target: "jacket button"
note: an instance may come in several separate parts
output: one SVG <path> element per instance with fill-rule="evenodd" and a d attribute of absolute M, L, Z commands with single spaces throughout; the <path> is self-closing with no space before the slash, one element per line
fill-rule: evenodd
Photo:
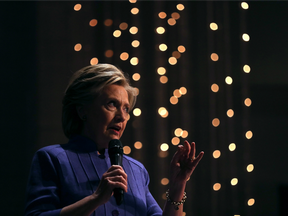
<path fill-rule="evenodd" d="M 113 210 L 112 212 L 112 216 L 119 216 L 119 211 L 117 210 Z"/>

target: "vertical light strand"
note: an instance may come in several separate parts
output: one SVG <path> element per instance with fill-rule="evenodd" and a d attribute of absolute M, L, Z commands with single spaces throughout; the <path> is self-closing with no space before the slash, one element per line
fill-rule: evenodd
<path fill-rule="evenodd" d="M 244 152 L 243 157 L 243 167 L 251 162 L 250 160 L 251 144 L 252 140 L 245 137 L 245 133 L 249 130 L 251 130 L 249 120 L 250 107 L 245 106 L 242 101 L 242 113 L 243 113 L 242 120 L 243 136 L 242 134 L 243 140 L 243 148 Z M 242 34 L 247 33 L 247 29 L 246 22 L 247 22 L 246 17 L 247 10 L 242 9 L 240 1 L 238 6 L 240 11 L 240 32 L 239 39 L 240 47 L 241 65 L 243 65 L 247 64 L 248 45 L 250 43 L 243 40 L 242 39 Z M 244 176 L 245 176 L 245 180 L 243 179 L 244 183 L 242 184 L 244 188 L 244 199 L 246 199 L 241 201 L 244 203 L 253 196 L 252 191 L 251 183 L 250 183 L 252 179 L 251 177 L 251 173 L 246 172 Z M 251 74 L 241 73 L 242 77 L 242 87 L 241 91 L 242 95 L 242 100 L 243 102 L 246 98 L 250 98 L 249 91 L 249 75 Z M 244 215 L 248 215 L 252 214 L 250 209 L 254 207 L 247 208 L 246 206 L 245 210 Z M 239 68 L 240 72 L 241 68 Z"/>
<path fill-rule="evenodd" d="M 226 126 L 226 139 L 222 148 L 229 154 L 226 163 L 228 166 L 225 172 L 229 175 L 224 177 L 227 179 L 231 179 L 232 177 L 239 176 L 239 172 L 242 172 L 238 168 L 236 161 L 235 152 L 230 152 L 228 149 L 228 144 L 235 142 L 234 128 L 235 129 L 234 121 L 234 117 L 228 117 L 225 112 L 225 118 L 227 123 Z M 231 50 L 230 46 L 231 42 L 230 37 L 230 13 L 229 2 L 223 2 L 223 22 L 225 27 L 224 30 L 224 40 L 226 45 L 224 46 L 225 60 L 225 76 L 232 76 L 231 61 Z M 226 201 L 230 203 L 231 206 L 233 206 L 234 214 L 239 211 L 239 204 L 238 187 L 232 187 L 230 193 L 232 197 L 227 196 Z M 226 101 L 224 108 L 224 110 L 233 109 L 233 88 L 229 85 L 225 85 Z"/>
<path fill-rule="evenodd" d="M 210 170 L 211 180 L 210 184 L 211 188 L 211 208 L 210 212 L 215 215 L 217 215 L 218 209 L 218 202 L 217 195 L 219 195 L 212 190 L 212 185 L 218 180 L 217 177 L 217 166 L 214 158 L 210 155 Z M 214 93 L 210 91 L 209 94 L 209 119 L 212 120 L 216 115 L 216 97 Z M 215 150 L 217 146 L 217 142 L 216 129 L 211 124 L 209 131 L 209 149 L 211 150 Z M 208 71 L 209 83 L 214 83 L 215 81 L 215 62 L 210 59 L 208 59 Z M 208 51 L 207 56 L 210 56 L 211 53 L 214 52 L 215 45 L 214 44 L 214 38 L 210 31 L 209 27 L 208 29 L 208 43 L 207 41 L 208 47 Z M 210 2 L 206 2 L 207 12 L 207 20 L 209 23 L 213 20 L 214 14 L 213 2 L 208 1 Z"/>
<path fill-rule="evenodd" d="M 167 107 L 169 99 L 165 97 L 167 90 L 167 84 L 162 84 L 159 80 L 159 76 L 156 70 L 160 67 L 164 67 L 166 70 L 166 77 L 167 75 L 167 62 L 165 58 L 167 51 L 156 50 L 154 56 L 155 61 L 153 65 L 154 75 L 151 79 L 154 86 L 154 103 L 158 109 L 160 107 L 165 107 L 169 111 L 168 107 Z M 154 1 L 154 9 L 153 13 L 154 20 L 154 24 L 153 28 L 154 32 L 154 42 L 155 40 L 154 48 L 160 44 L 167 44 L 166 37 L 164 36 L 168 33 L 159 34 L 154 30 L 160 26 L 167 30 L 166 25 L 167 24 L 163 25 L 163 20 L 160 19 L 158 15 L 165 7 L 165 2 L 161 1 Z M 163 143 L 170 145 L 169 139 L 167 139 L 169 136 L 168 131 L 170 131 L 168 128 L 169 114 L 165 119 L 158 114 L 158 110 L 155 110 L 157 116 L 155 119 L 155 123 L 157 130 L 157 136 L 156 134 L 154 140 L 156 143 L 156 147 Z M 168 177 L 170 173 L 167 173 L 169 161 L 168 153 L 169 154 L 171 150 L 166 151 L 165 154 L 168 156 L 163 155 L 163 157 L 158 157 L 163 153 L 158 147 L 157 152 L 157 166 L 156 170 L 157 170 L 156 176 L 157 182 L 164 177 Z M 163 186 L 158 184 L 157 191 L 158 200 L 161 200 L 159 205 L 163 205 L 165 201 L 162 197 L 166 189 L 167 188 Z M 168 80 L 169 83 L 169 77 Z"/>

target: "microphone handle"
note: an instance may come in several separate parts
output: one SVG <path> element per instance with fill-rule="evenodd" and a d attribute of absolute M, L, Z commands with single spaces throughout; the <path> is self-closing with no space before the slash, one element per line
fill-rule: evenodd
<path fill-rule="evenodd" d="M 115 188 L 114 191 L 114 195 L 117 205 L 121 205 L 121 204 L 123 201 L 124 192 L 123 189 L 119 188 Z"/>

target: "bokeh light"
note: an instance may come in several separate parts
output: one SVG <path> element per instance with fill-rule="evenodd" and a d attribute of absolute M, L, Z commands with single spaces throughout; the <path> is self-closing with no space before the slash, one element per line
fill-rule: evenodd
<path fill-rule="evenodd" d="M 175 136 L 179 137 L 182 136 L 183 132 L 184 131 L 180 128 L 176 128 L 174 132 Z"/>
<path fill-rule="evenodd" d="M 214 118 L 212 121 L 212 125 L 215 127 L 218 127 L 220 124 L 220 120 L 218 118 Z"/>
<path fill-rule="evenodd" d="M 129 31 L 131 34 L 137 34 L 138 30 L 138 28 L 134 26 L 130 28 Z"/>
<path fill-rule="evenodd" d="M 113 32 L 113 36 L 116 37 L 120 37 L 121 35 L 121 31 L 120 30 L 116 30 Z"/>
<path fill-rule="evenodd" d="M 163 27 L 158 27 L 157 26 L 156 31 L 158 34 L 162 34 L 165 33 L 165 28 Z"/>
<path fill-rule="evenodd" d="M 169 64 L 174 65 L 177 63 L 177 59 L 174 57 L 170 57 L 168 60 Z"/>
<path fill-rule="evenodd" d="M 248 3 L 244 2 L 242 2 L 241 5 L 242 8 L 246 10 L 250 7 L 249 6 Z"/>
<path fill-rule="evenodd" d="M 95 27 L 97 25 L 98 21 L 95 19 L 91 19 L 93 20 L 90 20 L 89 24 L 91 27 Z"/>
<path fill-rule="evenodd" d="M 124 61 L 125 61 L 129 58 L 129 54 L 126 52 L 124 52 L 120 54 L 120 59 Z"/>
<path fill-rule="evenodd" d="M 176 12 L 173 12 L 171 15 L 172 18 L 176 20 L 180 18 L 180 14 Z"/>
<path fill-rule="evenodd" d="M 221 154 L 220 150 L 217 150 L 213 151 L 213 152 L 212 156 L 213 154 L 213 158 L 217 159 L 218 158 L 222 155 Z"/>
<path fill-rule="evenodd" d="M 247 139 L 251 139 L 253 135 L 252 131 L 247 131 L 245 135 Z"/>
<path fill-rule="evenodd" d="M 249 65 L 244 65 L 243 67 L 243 71 L 246 73 L 250 73 L 251 69 Z"/>
<path fill-rule="evenodd" d="M 163 19 L 166 18 L 167 14 L 165 12 L 161 12 L 158 14 L 159 18 Z"/>
<path fill-rule="evenodd" d="M 177 137 L 173 137 L 171 141 L 172 144 L 174 145 L 178 145 L 180 143 L 180 139 Z"/>
<path fill-rule="evenodd" d="M 210 29 L 214 31 L 216 31 L 218 29 L 218 25 L 216 23 L 212 22 L 211 24 L 210 22 Z"/>
<path fill-rule="evenodd" d="M 135 65 L 134 66 L 138 64 L 139 62 L 138 58 L 136 57 L 132 57 L 130 60 L 131 65 Z"/>
<path fill-rule="evenodd" d="M 185 8 L 183 4 L 177 4 L 176 8 L 180 11 L 184 10 Z"/>
<path fill-rule="evenodd" d="M 126 30 L 128 28 L 128 24 L 124 22 L 122 22 L 119 26 L 120 29 L 122 30 Z"/>
<path fill-rule="evenodd" d="M 132 75 L 132 79 L 135 81 L 139 81 L 141 77 L 139 73 L 135 73 Z"/>
<path fill-rule="evenodd" d="M 178 103 L 178 98 L 174 96 L 171 96 L 170 99 L 170 103 L 174 105 Z"/>
<path fill-rule="evenodd" d="M 106 50 L 105 53 L 105 57 L 110 58 L 113 56 L 114 52 L 111 50 Z"/>
<path fill-rule="evenodd" d="M 233 178 L 231 181 L 231 185 L 234 186 L 238 184 L 238 179 L 237 178 Z"/>
<path fill-rule="evenodd" d="M 169 179 L 167 178 L 162 178 L 161 181 L 162 186 L 163 185 L 167 185 L 169 183 Z"/>
<path fill-rule="evenodd" d="M 107 26 L 107 27 L 112 25 L 113 24 L 113 20 L 111 19 L 107 19 L 104 21 L 104 25 Z"/>
<path fill-rule="evenodd" d="M 166 44 L 161 44 L 160 43 L 159 48 L 161 51 L 166 51 L 168 47 L 167 46 Z"/>
<path fill-rule="evenodd" d="M 231 118 L 232 117 L 234 116 L 234 112 L 233 109 L 229 109 L 228 111 L 227 109 L 227 116 Z"/>
<path fill-rule="evenodd" d="M 141 114 L 141 109 L 137 108 L 136 107 L 133 111 L 134 116 L 140 116 Z"/>
<path fill-rule="evenodd" d="M 166 76 L 161 76 L 160 78 L 160 82 L 163 84 L 167 83 L 168 81 L 168 77 Z"/>
<path fill-rule="evenodd" d="M 187 138 L 188 136 L 188 131 L 184 130 L 183 131 L 181 137 L 183 138 Z"/>
<path fill-rule="evenodd" d="M 136 3 L 138 1 L 136 0 L 129 0 L 130 3 Z"/>
<path fill-rule="evenodd" d="M 220 190 L 221 188 L 221 184 L 219 183 L 215 183 L 213 186 L 213 190 L 216 191 Z"/>
<path fill-rule="evenodd" d="M 168 24 L 172 26 L 176 24 L 176 20 L 173 18 L 169 18 L 167 21 Z"/>
<path fill-rule="evenodd" d="M 162 151 L 167 151 L 169 149 L 169 145 L 166 143 L 164 143 L 160 145 L 161 152 Z"/>
<path fill-rule="evenodd" d="M 214 53 L 212 53 L 211 56 L 210 56 L 212 61 L 218 61 L 219 59 L 219 58 L 218 54 Z"/>
<path fill-rule="evenodd" d="M 75 51 L 80 51 L 82 49 L 82 45 L 79 43 L 75 45 L 74 48 Z"/>
<path fill-rule="evenodd" d="M 81 4 L 77 4 L 74 6 L 74 10 L 77 11 L 81 10 L 82 6 Z"/>
<path fill-rule="evenodd" d="M 135 15 L 139 13 L 139 9 L 137 8 L 132 8 L 131 11 L 132 14 Z"/>
<path fill-rule="evenodd" d="M 187 89 L 185 87 L 181 87 L 179 90 L 179 92 L 183 95 L 185 95 L 187 93 Z"/>
<path fill-rule="evenodd" d="M 134 48 L 138 47 L 140 44 L 141 43 L 137 40 L 133 40 L 131 44 Z"/>
<path fill-rule="evenodd" d="M 166 73 L 166 69 L 164 67 L 160 67 L 157 69 L 157 73 L 160 75 L 164 75 Z"/>
<path fill-rule="evenodd" d="M 91 59 L 90 62 L 91 65 L 95 65 L 98 64 L 99 60 L 98 62 L 98 58 L 95 57 Z"/>
<path fill-rule="evenodd" d="M 252 102 L 250 98 L 246 98 L 244 101 L 244 103 L 247 107 L 251 106 Z"/>
<path fill-rule="evenodd" d="M 247 169 L 248 172 L 252 172 L 254 169 L 254 165 L 253 164 L 249 164 L 246 169 Z"/>
<path fill-rule="evenodd" d="M 219 86 L 218 85 L 214 83 L 214 84 L 211 85 L 211 90 L 216 93 L 217 92 L 219 91 Z"/>
<path fill-rule="evenodd" d="M 230 143 L 228 148 L 229 148 L 230 151 L 234 151 L 236 148 L 236 144 L 234 143 Z"/>
<path fill-rule="evenodd" d="M 166 118 L 168 116 L 168 112 L 166 108 L 165 107 L 161 107 L 158 109 L 158 113 L 161 117 Z"/>
<path fill-rule="evenodd" d="M 246 33 L 245 32 L 242 36 L 242 39 L 247 42 L 250 40 L 250 36 Z"/>
<path fill-rule="evenodd" d="M 143 145 L 142 144 L 140 141 L 138 141 L 134 143 L 134 147 L 137 149 L 141 149 Z"/>
<path fill-rule="evenodd" d="M 177 48 L 180 53 L 184 53 L 186 50 L 186 49 L 183 45 L 179 45 L 178 48 Z"/>
<path fill-rule="evenodd" d="M 179 90 L 177 89 L 176 88 L 173 92 L 173 95 L 178 98 L 180 98 L 182 96 Z"/>
<path fill-rule="evenodd" d="M 250 206 L 251 206 L 255 204 L 255 199 L 251 198 L 252 199 L 249 199 L 247 203 L 249 207 Z"/>
<path fill-rule="evenodd" d="M 229 76 L 228 75 L 225 79 L 226 84 L 231 85 L 233 83 L 233 79 Z"/>
<path fill-rule="evenodd" d="M 124 146 L 123 149 L 123 153 L 126 154 L 126 155 L 131 153 L 131 148 L 128 146 Z"/>
<path fill-rule="evenodd" d="M 177 59 L 179 59 L 181 56 L 180 52 L 176 51 L 173 51 L 172 54 L 172 56 L 176 58 Z"/>

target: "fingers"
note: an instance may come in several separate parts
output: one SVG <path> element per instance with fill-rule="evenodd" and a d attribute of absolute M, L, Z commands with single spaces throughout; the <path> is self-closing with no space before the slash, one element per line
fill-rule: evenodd
<path fill-rule="evenodd" d="M 112 190 L 115 188 L 122 188 L 126 193 L 128 188 L 127 183 L 127 175 L 121 166 L 116 165 L 112 165 L 107 171 L 107 172 L 103 174 L 102 179 L 102 180 L 106 182 L 107 186 Z"/>

